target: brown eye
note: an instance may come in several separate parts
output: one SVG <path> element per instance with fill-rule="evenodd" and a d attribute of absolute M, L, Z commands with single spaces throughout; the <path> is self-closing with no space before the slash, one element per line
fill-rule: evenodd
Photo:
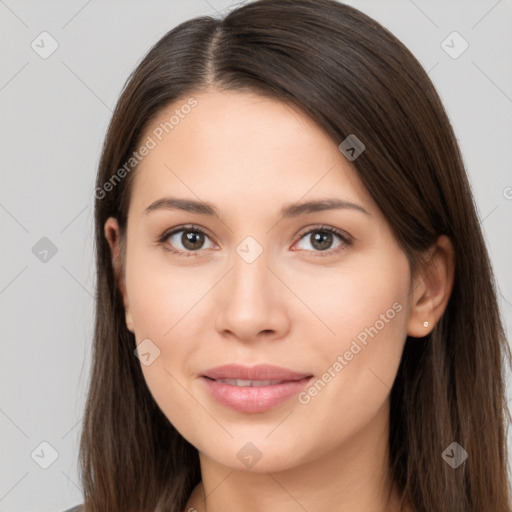
<path fill-rule="evenodd" d="M 317 231 L 310 235 L 311 244 L 315 248 L 319 250 L 325 250 L 329 249 L 333 242 L 333 234 L 329 232 L 321 231 Z"/>
<path fill-rule="evenodd" d="M 181 236 L 180 241 L 184 247 L 188 250 L 197 250 L 201 248 L 204 243 L 205 236 L 201 233 L 193 231 L 183 231 Z"/>
<path fill-rule="evenodd" d="M 194 254 L 194 252 L 199 253 L 201 249 L 210 248 L 213 246 L 210 239 L 202 230 L 195 227 L 182 227 L 179 229 L 174 229 L 173 231 L 165 233 L 160 239 L 160 243 L 164 244 L 166 248 L 172 252 L 185 256 L 195 256 L 200 254 Z M 205 247 L 205 241 L 210 240 L 210 247 Z"/>
<path fill-rule="evenodd" d="M 327 255 L 332 254 L 344 249 L 352 243 L 349 238 L 341 232 L 331 227 L 318 227 L 307 232 L 301 236 L 300 242 L 304 240 L 308 241 L 311 248 L 305 247 L 301 248 L 315 253 L 324 253 Z M 336 237 L 339 241 L 337 244 L 333 246 L 336 242 Z M 318 254 L 323 256 L 324 254 Z"/>

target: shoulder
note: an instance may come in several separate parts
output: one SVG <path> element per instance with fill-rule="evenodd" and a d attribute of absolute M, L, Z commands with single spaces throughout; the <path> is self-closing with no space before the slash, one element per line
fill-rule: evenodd
<path fill-rule="evenodd" d="M 82 505 L 78 505 L 64 511 L 65 512 L 83 512 L 83 507 Z"/>

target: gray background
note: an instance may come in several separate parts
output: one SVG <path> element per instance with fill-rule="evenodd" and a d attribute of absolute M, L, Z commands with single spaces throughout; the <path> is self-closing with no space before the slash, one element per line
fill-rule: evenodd
<path fill-rule="evenodd" d="M 75 465 L 91 355 L 94 283 L 93 234 L 93 190 L 100 149 L 113 108 L 128 75 L 153 43 L 182 21 L 199 15 L 225 12 L 233 2 L 214 0 L 133 2 L 127 1 L 71 0 L 52 2 L 0 0 L 1 31 L 0 102 L 1 107 L 0 268 L 1 357 L 0 362 L 0 426 L 1 430 L 0 511 L 61 511 L 83 500 Z M 512 321 L 511 223 L 512 205 L 511 140 L 512 120 L 512 0 L 454 1 L 401 0 L 393 2 L 356 0 L 348 2 L 379 21 L 407 45 L 428 72 L 439 92 L 455 129 L 469 173 L 500 290 L 500 303 L 509 339 Z M 440 44 L 455 30 L 470 44 L 457 59 L 448 55 Z M 30 46 L 34 40 L 42 47 L 39 35 L 45 30 L 59 43 L 56 51 L 45 60 Z M 448 39 L 452 54 L 462 48 L 462 41 Z M 40 253 L 48 245 L 47 236 L 58 252 Z M 48 442 L 59 455 L 52 464 L 52 450 L 41 442 Z M 47 38 L 43 46 L 48 50 L 51 42 Z"/>

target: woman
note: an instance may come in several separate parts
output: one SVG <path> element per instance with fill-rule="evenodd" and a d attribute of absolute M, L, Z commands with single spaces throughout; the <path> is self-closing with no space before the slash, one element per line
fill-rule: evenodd
<path fill-rule="evenodd" d="M 456 139 L 438 95 L 420 64 L 392 34 L 357 9 L 329 0 L 260 0 L 236 9 L 220 20 L 201 16 L 172 29 L 149 52 L 128 80 L 118 103 L 105 142 L 96 183 L 97 301 L 93 367 L 80 448 L 85 511 L 293 511 L 510 511 L 505 435 L 506 405 L 501 358 L 510 357 L 499 315 L 492 271 Z"/>

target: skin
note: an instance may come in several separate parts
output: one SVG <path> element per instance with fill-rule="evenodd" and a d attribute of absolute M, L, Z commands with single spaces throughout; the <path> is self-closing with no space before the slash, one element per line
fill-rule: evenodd
<path fill-rule="evenodd" d="M 184 438 L 199 450 L 202 481 L 194 490 L 184 510 L 217 512 L 233 510 L 294 512 L 299 510 L 359 512 L 399 511 L 400 494 L 391 481 L 388 468 L 389 396 L 407 335 L 421 337 L 429 333 L 445 309 L 453 283 L 453 249 L 447 237 L 441 237 L 428 253 L 431 264 L 422 276 L 411 276 L 405 253 L 399 247 L 384 216 L 332 139 L 302 112 L 280 102 L 249 93 L 209 91 L 193 95 L 199 104 L 143 159 L 136 171 L 128 217 L 126 255 L 120 259 L 119 231 L 115 217 L 105 223 L 105 235 L 111 247 L 114 265 L 121 265 L 123 279 L 119 284 L 125 301 L 126 321 L 138 344 L 149 337 L 161 352 L 151 365 L 140 365 L 148 386 L 159 407 Z M 321 377 L 359 334 L 373 324 L 397 302 L 402 308 L 326 386 L 305 405 L 295 397 L 264 413 L 241 413 L 222 406 L 208 392 L 198 376 L 208 368 L 232 362 L 250 365 L 268 363 Z M 327 197 L 347 200 L 363 207 L 369 214 L 352 209 L 325 210 L 283 220 L 278 213 L 284 205 Z M 150 204 L 166 195 L 215 203 L 221 217 L 164 209 L 143 213 Z M 160 244 L 156 241 L 167 230 L 192 222 L 208 235 L 196 251 L 183 244 L 182 231 Z M 335 235 L 323 251 L 314 238 L 321 225 L 332 226 L 351 236 L 350 246 Z M 247 263 L 235 249 L 250 234 L 264 251 L 253 263 Z M 247 468 L 236 455 L 249 440 L 263 455 L 253 467 Z M 181 100 L 165 108 L 146 131 L 144 138 L 186 101 Z M 194 257 L 172 254 L 167 247 L 199 255 Z"/>

